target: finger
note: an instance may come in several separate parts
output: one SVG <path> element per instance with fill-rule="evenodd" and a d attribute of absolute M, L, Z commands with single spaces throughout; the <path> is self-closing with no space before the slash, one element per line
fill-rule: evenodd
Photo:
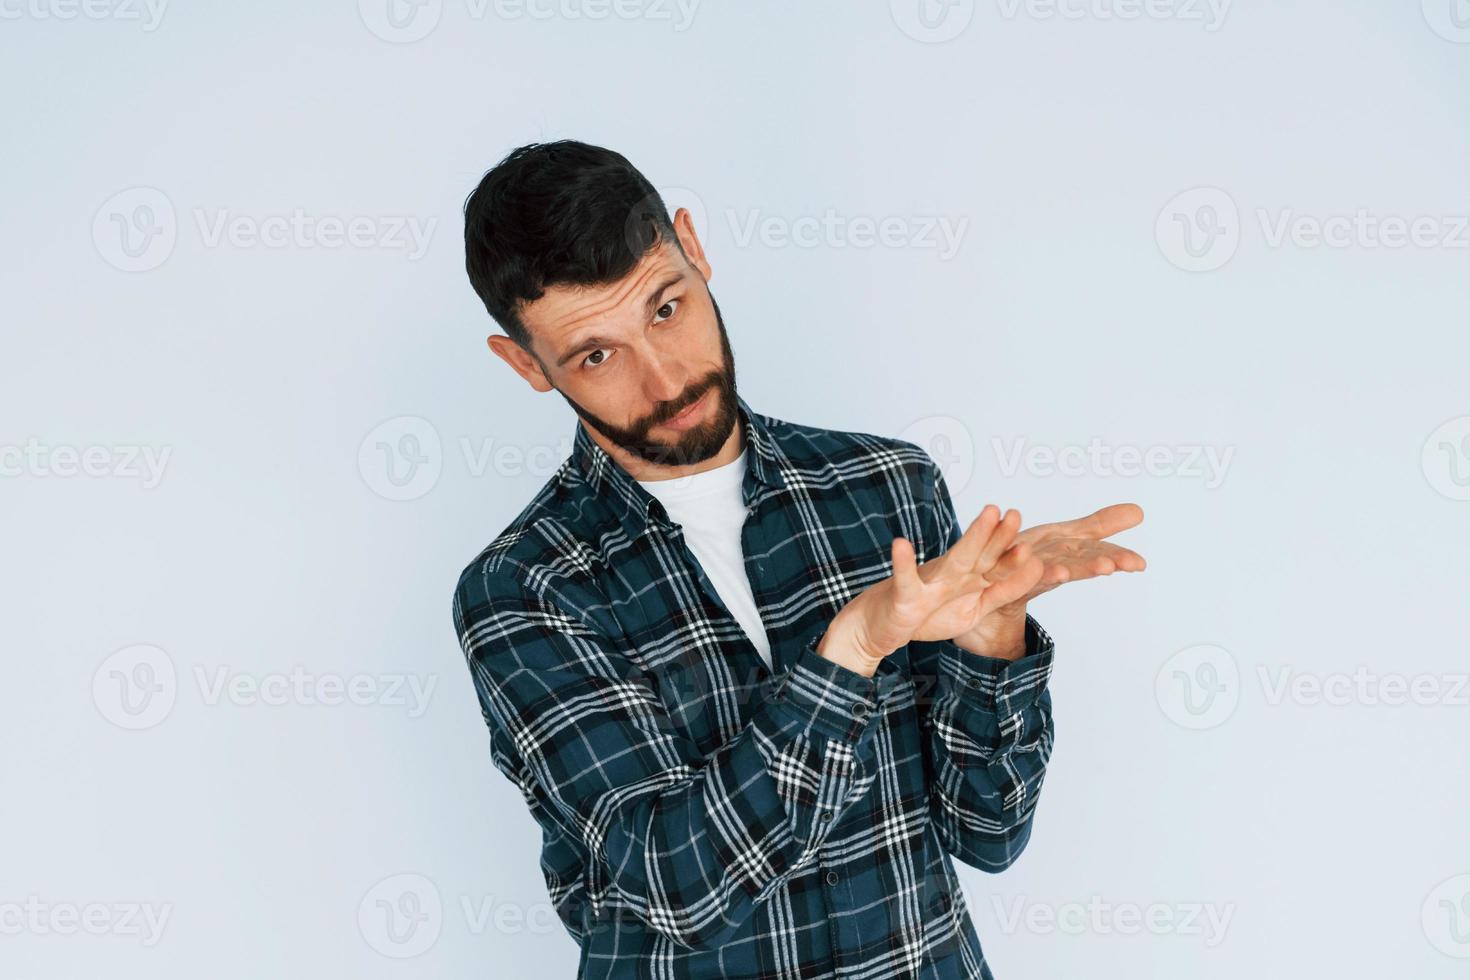
<path fill-rule="evenodd" d="M 1121 503 L 1105 507 L 1097 511 L 1087 519 L 1091 522 L 1091 527 L 1094 532 L 1093 536 L 1099 539 L 1108 537 L 1133 527 L 1141 523 L 1144 517 L 1142 509 L 1139 505 L 1132 503 Z"/>
<path fill-rule="evenodd" d="M 998 608 L 1023 598 L 1041 579 L 1046 565 L 1038 558 L 1032 555 L 1020 565 L 1011 575 L 986 589 L 984 595 L 984 602 L 991 609 Z"/>
<path fill-rule="evenodd" d="M 1144 516 L 1141 507 L 1133 503 L 1121 503 L 1104 507 L 1085 517 L 1044 527 L 1052 528 L 1054 533 L 1060 533 L 1097 539 L 1105 538 L 1137 525 L 1142 522 Z"/>
<path fill-rule="evenodd" d="M 1066 582 L 1076 582 L 1109 575 L 1116 569 L 1112 561 L 1104 556 L 1093 555 L 1086 558 L 1074 560 L 1064 565 L 1048 565 L 1044 577 L 1047 583 L 1054 586 Z"/>
<path fill-rule="evenodd" d="M 916 554 L 912 543 L 902 537 L 895 537 L 891 543 L 892 577 L 896 594 L 900 598 L 914 597 L 921 593 L 923 583 L 919 576 L 916 561 Z"/>
<path fill-rule="evenodd" d="M 1072 572 L 1066 565 L 1046 565 L 1042 578 L 1042 584 L 1053 586 L 1065 583 L 1072 579 Z"/>
<path fill-rule="evenodd" d="M 1017 536 L 1021 522 L 1021 514 L 1013 509 L 1008 511 L 1005 516 L 992 532 L 976 561 L 975 568 L 982 572 L 989 571 Z"/>
<path fill-rule="evenodd" d="M 1103 543 L 1106 553 L 1112 560 L 1118 571 L 1137 572 L 1145 570 L 1146 566 L 1146 561 L 1141 555 L 1130 549 L 1108 543 Z"/>
<path fill-rule="evenodd" d="M 995 563 L 990 571 L 985 574 L 988 581 L 997 582 L 1008 578 L 1022 568 L 1029 560 L 1034 555 L 1028 543 L 1018 541 L 1011 546 Z"/>
<path fill-rule="evenodd" d="M 987 504 L 972 522 L 958 541 L 946 554 L 955 568 L 962 570 L 968 570 L 973 567 L 977 558 L 1001 517 L 999 508 L 992 504 Z"/>
<path fill-rule="evenodd" d="M 1096 542 L 1079 554 L 1070 555 L 1060 560 L 1059 565 L 1067 570 L 1070 580 L 1081 580 L 1109 574 L 1115 570 L 1115 564 Z"/>

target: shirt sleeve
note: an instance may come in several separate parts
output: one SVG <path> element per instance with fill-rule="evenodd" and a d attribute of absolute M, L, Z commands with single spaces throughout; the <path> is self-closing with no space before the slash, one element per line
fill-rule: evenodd
<path fill-rule="evenodd" d="M 588 856 L 586 889 L 591 916 L 627 912 L 684 948 L 709 949 L 731 937 L 774 890 L 811 860 L 841 813 L 864 795 L 876 775 L 875 723 L 877 683 L 815 653 L 825 625 L 806 637 L 788 670 L 773 677 L 740 734 L 706 757 L 676 728 L 648 677 L 616 640 L 553 595 L 535 595 L 501 570 L 492 576 L 472 568 L 462 577 L 455 596 L 453 617 L 500 767 L 527 795 L 545 801 L 545 817 L 583 846 Z M 695 710 L 716 710 L 722 692 L 704 691 Z"/>
<path fill-rule="evenodd" d="M 1029 841 L 1033 818 L 1055 735 L 1049 682 L 1054 656 L 1054 642 L 1039 623 L 1028 614 L 1025 627 L 1025 653 L 1014 660 L 977 655 L 950 641 L 913 641 L 911 652 L 933 672 L 932 698 L 921 698 L 921 716 L 928 756 L 932 817 L 947 851 L 967 864 L 984 871 L 999 872 L 1013 864 Z M 953 504 L 940 468 L 931 462 L 929 488 L 921 498 L 922 533 L 928 559 L 946 552 L 961 536 Z"/>

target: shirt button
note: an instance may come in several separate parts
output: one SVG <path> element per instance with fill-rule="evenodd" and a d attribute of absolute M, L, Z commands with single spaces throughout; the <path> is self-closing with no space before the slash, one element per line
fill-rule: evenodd
<path fill-rule="evenodd" d="M 983 686 L 983 682 L 981 679 L 974 677 L 967 677 L 966 682 L 967 686 L 974 689 L 979 689 Z"/>
<path fill-rule="evenodd" d="M 867 717 L 869 710 L 868 706 L 865 702 L 859 701 L 853 703 L 851 710 L 853 716 L 856 720 L 861 721 Z"/>
<path fill-rule="evenodd" d="M 839 880 L 838 874 L 834 871 L 828 871 L 825 876 L 825 881 L 830 886 L 835 886 Z"/>
<path fill-rule="evenodd" d="M 831 820 L 833 815 L 831 810 L 821 810 L 818 815 L 818 819 L 822 822 L 826 822 Z"/>

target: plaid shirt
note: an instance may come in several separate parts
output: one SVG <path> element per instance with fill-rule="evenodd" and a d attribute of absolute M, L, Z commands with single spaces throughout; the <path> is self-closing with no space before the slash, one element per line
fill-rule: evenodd
<path fill-rule="evenodd" d="M 918 445 L 893 438 L 809 427 L 754 413 L 737 394 L 748 449 L 742 541 L 747 571 L 769 639 L 775 670 L 768 670 L 660 504 L 577 425 L 573 452 L 519 516 L 463 570 L 452 614 L 490 736 L 493 763 L 517 785 L 543 833 L 542 869 L 557 913 L 582 949 L 578 976 L 602 978 L 992 978 L 957 882 L 951 856 L 983 871 L 1001 872 L 1024 850 L 1054 737 L 1049 682 L 1053 642 L 1028 616 L 1025 655 L 1014 661 L 973 655 L 950 641 L 912 642 L 890 655 L 871 679 L 818 656 L 814 648 L 834 615 L 863 589 L 891 575 L 890 540 L 906 536 L 922 562 L 943 553 L 961 535 L 949 494 L 936 463 Z"/>

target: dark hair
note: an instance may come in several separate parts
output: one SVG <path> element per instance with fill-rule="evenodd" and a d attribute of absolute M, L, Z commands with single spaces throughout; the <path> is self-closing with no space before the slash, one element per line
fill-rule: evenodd
<path fill-rule="evenodd" d="M 540 299 L 548 287 L 559 285 L 606 285 L 625 277 L 650 249 L 667 239 L 679 244 L 664 203 L 651 183 L 620 153 L 571 139 L 516 147 L 485 174 L 464 204 L 466 267 L 470 282 L 492 317 L 518 345 L 531 354 L 531 337 L 518 312 L 522 303 Z"/>

